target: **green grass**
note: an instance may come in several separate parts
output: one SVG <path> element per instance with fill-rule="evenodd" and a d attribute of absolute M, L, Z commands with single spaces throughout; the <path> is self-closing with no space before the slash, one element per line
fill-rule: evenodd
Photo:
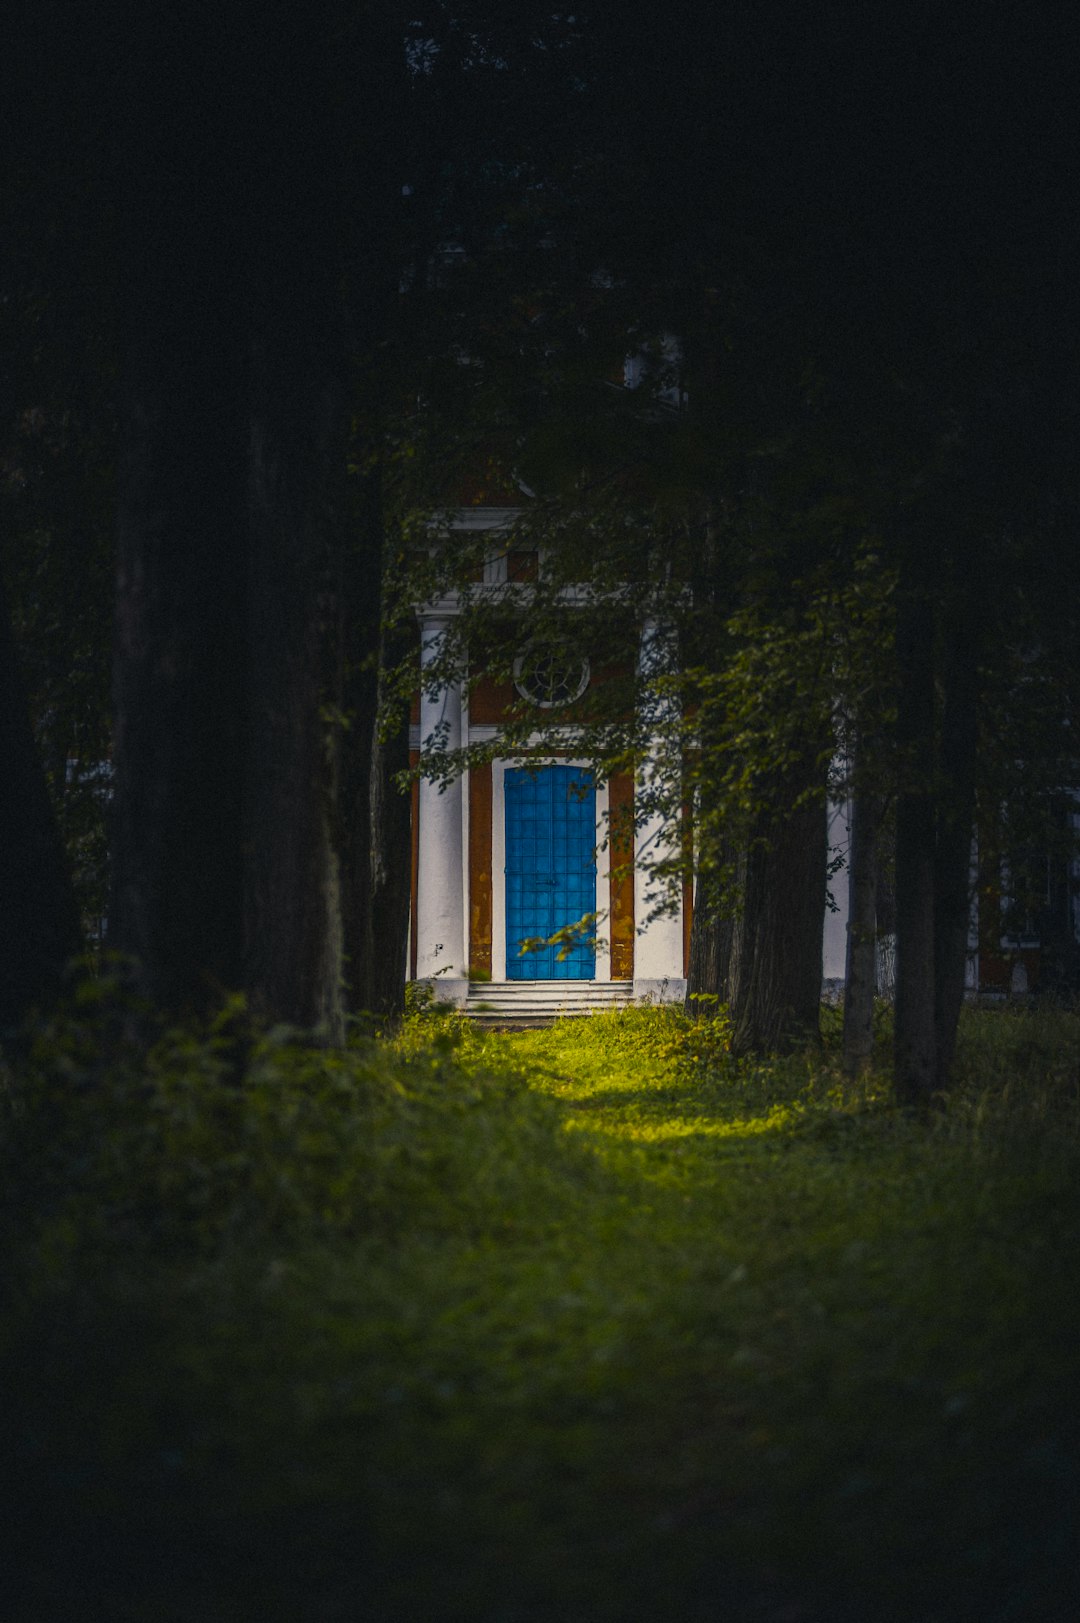
<path fill-rule="evenodd" d="M 16 1086 L 7 1125 L 5 1244 L 13 1263 L 0 1343 L 6 1477 L 0 1524 L 19 1547 L 18 1623 L 352 1623 L 614 1623 L 641 1619 L 786 1623 L 1058 1623 L 1079 1616 L 1080 1020 L 1065 1013 L 965 1015 L 956 1101 L 932 1123 L 897 1114 L 880 1075 L 844 1085 L 828 1052 L 735 1066 L 713 1032 L 661 1011 L 636 1011 L 514 1036 L 476 1034 L 455 1021 L 414 1020 L 397 1042 L 314 1055 L 271 1033 L 237 1090 L 227 1019 L 209 1039 L 169 1039 L 150 1063 L 97 1060 L 94 1009 L 45 1037 L 32 1077 Z"/>

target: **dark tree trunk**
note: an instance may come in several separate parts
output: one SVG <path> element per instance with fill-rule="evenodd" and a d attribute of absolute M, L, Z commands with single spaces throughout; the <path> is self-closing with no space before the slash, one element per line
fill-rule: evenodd
<path fill-rule="evenodd" d="M 1072 826 L 1074 803 L 1070 795 L 1054 795 L 1050 805 L 1051 831 L 1047 904 L 1039 919 L 1040 949 L 1038 992 L 1040 998 L 1075 1000 L 1080 990 L 1080 948 L 1074 926 L 1074 886 L 1072 876 L 1075 836 Z"/>
<path fill-rule="evenodd" d="M 133 95 L 122 336 L 118 586 L 114 676 L 113 882 L 109 944 L 136 960 L 138 986 L 154 1003 L 176 1012 L 202 1009 L 242 981 L 243 754 L 247 628 L 245 359 L 236 196 L 221 165 L 214 167 L 205 148 L 225 133 L 212 125 L 199 135 L 170 72 L 168 40 L 150 41 L 161 50 Z"/>
<path fill-rule="evenodd" d="M 381 589 L 381 489 L 377 473 L 363 483 L 357 525 L 366 544 L 352 555 L 346 703 L 348 722 L 343 763 L 343 818 L 346 859 L 343 874 L 348 1005 L 352 1013 L 391 1017 L 403 1011 L 411 877 L 411 796 L 397 787 L 395 777 L 409 767 L 408 716 L 403 713 L 387 737 L 381 736 L 386 675 L 415 649 L 412 631 L 385 624 Z M 378 647 L 378 670 L 370 656 L 372 646 Z"/>
<path fill-rule="evenodd" d="M 687 1012 L 697 1016 L 711 1016 L 731 1000 L 730 974 L 741 874 L 737 873 L 740 858 L 733 841 L 722 837 L 698 849 L 699 872 L 694 888 L 687 984 Z M 695 555 L 695 571 L 691 583 L 694 605 L 712 616 L 717 616 L 721 586 L 718 559 L 719 496 L 713 491 L 706 503 L 701 549 Z M 722 348 L 715 312 L 707 308 L 698 360 L 704 382 L 703 399 L 717 384 Z M 711 735 L 702 738 L 702 747 L 707 750 L 720 741 Z"/>
<path fill-rule="evenodd" d="M 786 814 L 774 811 L 760 816 L 746 855 L 744 885 L 733 938 L 730 981 L 733 1052 L 769 1052 L 819 1033 L 822 937 L 826 889 L 827 831 L 824 797 Z M 778 806 L 795 797 L 788 782 L 776 796 Z"/>
<path fill-rule="evenodd" d="M 898 614 L 897 653 L 899 684 L 897 731 L 902 782 L 897 804 L 896 864 L 896 922 L 897 948 L 894 1059 L 894 1081 L 898 1102 L 922 1108 L 929 1104 L 938 1084 L 935 1018 L 935 821 L 934 632 L 932 611 L 926 598 L 910 591 L 902 598 Z"/>
<path fill-rule="evenodd" d="M 338 306 L 342 255 L 326 213 L 338 199 L 328 177 L 336 167 L 325 109 L 304 102 L 317 88 L 318 27 L 302 34 L 292 17 L 280 16 L 265 41 L 262 70 L 253 90 L 251 141 L 260 131 L 264 149 L 251 157 L 249 300 L 248 605 L 245 783 L 244 983 L 256 1013 L 341 1035 L 341 934 L 336 812 L 341 677 L 342 557 L 346 442 L 344 320 Z"/>
<path fill-rule="evenodd" d="M 730 977 L 736 918 L 744 875 L 739 853 L 732 841 L 721 838 L 718 850 L 698 852 L 702 868 L 695 885 L 688 972 L 688 1013 L 708 1016 L 716 1013 L 720 1005 L 729 1003 L 731 994 Z"/>
<path fill-rule="evenodd" d="M 395 781 L 409 767 L 408 718 L 403 718 L 388 738 L 373 737 L 369 791 L 370 829 L 369 853 L 370 875 L 369 903 L 366 917 L 367 1007 L 378 1016 L 394 1016 L 403 1012 L 408 938 L 411 877 L 411 798 Z M 385 651 L 387 660 L 393 662 L 400 651 Z"/>
<path fill-rule="evenodd" d="M 368 471 L 352 484 L 347 526 L 350 534 L 341 551 L 343 612 L 336 828 L 339 884 L 342 1005 L 350 1012 L 392 1013 L 403 1008 L 410 877 L 410 808 L 408 794 L 400 806 L 388 779 L 408 763 L 408 722 L 404 720 L 402 737 L 383 744 L 379 738 L 380 682 L 396 651 L 386 646 L 383 594 L 384 550 L 382 469 L 371 463 L 370 446 L 381 442 L 384 384 L 377 352 L 396 318 L 399 299 L 400 155 L 406 141 L 403 119 L 409 88 L 395 11 L 340 13 L 345 52 L 336 75 L 328 74 L 341 105 L 364 108 L 364 118 L 337 138 L 320 123 L 328 108 L 302 93 L 293 110 L 294 127 L 313 130 L 312 164 L 295 209 L 311 208 L 310 240 L 322 244 L 322 266 L 334 266 L 337 255 L 325 252 L 325 221 L 343 221 L 348 276 L 354 295 L 349 312 L 350 353 L 359 374 L 352 379 L 352 405 L 361 413 L 349 451 Z M 280 159 L 285 169 L 296 156 L 292 131 Z M 301 285 L 313 286 L 322 268 L 316 265 Z M 333 195 L 335 163 L 341 163 L 337 195 Z M 306 27 L 306 12 L 298 9 L 301 31 Z M 370 132 L 377 132 L 377 149 L 370 147 Z"/>
<path fill-rule="evenodd" d="M 321 321 L 333 295 L 318 286 L 318 271 L 308 264 L 314 287 L 281 289 L 282 302 L 271 298 L 266 327 L 255 340 L 252 383 L 247 771 L 245 805 L 244 983 L 256 1013 L 320 1029 L 333 1041 L 342 1036 L 342 935 L 337 787 L 341 703 L 342 557 L 346 429 L 342 384 L 335 372 L 332 326 Z"/>
<path fill-rule="evenodd" d="M 26 693 L 16 655 L 7 600 L 0 582 L 0 813 L 0 1031 L 0 1039 L 7 1045 L 17 1040 L 15 1034 L 34 1008 L 47 1006 L 59 992 L 66 964 L 81 950 L 79 921 L 65 853 L 32 732 Z"/>
<path fill-rule="evenodd" d="M 734 923 L 732 902 L 726 903 L 715 894 L 715 887 L 700 875 L 695 886 L 691 931 L 688 982 L 688 1013 L 700 1016 L 714 1015 L 719 1005 L 729 1000 L 729 979 Z"/>
<path fill-rule="evenodd" d="M 948 1086 L 964 992 L 971 907 L 971 868 L 975 805 L 978 685 L 977 650 L 969 630 L 953 618 L 946 622 L 943 650 L 944 701 L 941 724 L 941 763 L 935 854 L 935 1000 L 936 1086 L 939 1091 Z"/>
<path fill-rule="evenodd" d="M 379 676 L 369 653 L 378 642 L 381 611 L 381 518 L 377 480 L 365 479 L 355 513 L 361 545 L 349 549 L 346 559 L 346 598 L 349 608 L 345 630 L 345 672 L 344 707 L 347 723 L 341 758 L 342 861 L 342 901 L 347 1009 L 351 1015 L 371 1014 L 368 925 L 372 888 L 372 773 L 376 750 Z"/>
<path fill-rule="evenodd" d="M 843 1029 L 844 1068 L 849 1075 L 856 1076 L 866 1068 L 872 1054 L 877 941 L 876 908 L 878 839 L 882 805 L 880 796 L 856 787 L 852 801 L 849 865 L 849 913 L 848 917 Z"/>
<path fill-rule="evenodd" d="M 348 406 L 343 295 L 354 215 L 343 166 L 357 163 L 336 125 L 347 81 L 342 16 L 333 7 L 284 5 L 265 15 L 252 10 L 241 25 L 201 11 L 149 15 L 133 94 L 125 272 L 128 280 L 116 674 L 117 770 L 113 943 L 134 956 L 141 989 L 168 1012 L 204 1011 L 227 989 L 245 989 L 256 1014 L 341 1036 L 343 971 L 338 768 L 342 691 L 343 554 Z M 352 265 L 354 290 L 363 301 L 371 254 Z"/>
<path fill-rule="evenodd" d="M 332 1041 L 343 1036 L 343 928 L 339 778 L 343 696 L 343 644 L 348 431 L 347 328 L 343 301 L 349 204 L 333 90 L 336 73 L 326 5 L 309 12 L 289 5 L 264 31 L 262 63 L 253 93 L 251 237 L 248 726 L 246 743 L 245 984 L 257 1013 L 320 1029 Z"/>

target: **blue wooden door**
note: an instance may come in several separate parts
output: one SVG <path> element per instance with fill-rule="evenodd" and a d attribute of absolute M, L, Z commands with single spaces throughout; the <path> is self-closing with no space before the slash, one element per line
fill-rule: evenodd
<path fill-rule="evenodd" d="M 582 767 L 552 766 L 535 769 L 507 769 L 505 776 L 507 978 L 587 980 L 595 977 L 595 951 L 591 944 L 575 943 L 561 959 L 556 945 L 521 955 L 523 940 L 547 937 L 596 909 L 595 792 L 591 773 Z"/>

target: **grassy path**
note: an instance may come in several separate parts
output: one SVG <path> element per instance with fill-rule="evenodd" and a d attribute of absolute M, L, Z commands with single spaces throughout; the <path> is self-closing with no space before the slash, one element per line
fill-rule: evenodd
<path fill-rule="evenodd" d="M 221 1125 L 233 1171 L 222 1171 L 196 1104 L 163 1150 L 144 1150 L 157 1202 L 191 1200 L 184 1181 L 162 1194 L 164 1172 L 201 1145 L 203 1184 L 230 1189 L 208 1243 L 193 1246 L 166 1222 L 143 1250 L 74 1237 L 15 1325 L 0 1373 L 14 1383 L 29 1565 L 26 1623 L 64 1619 L 424 1623 L 617 1623 L 652 1620 L 1070 1623 L 1080 1611 L 1077 1553 L 1080 1325 L 1075 1026 L 969 1025 L 966 1091 L 948 1119 L 930 1128 L 897 1117 L 874 1082 L 846 1091 L 819 1059 L 737 1070 L 680 1022 L 635 1015 L 510 1037 L 445 1032 L 342 1061 L 277 1055 L 243 1107 L 247 1162 L 237 1164 L 236 1122 Z M 63 1249 L 55 1218 L 36 1243 Z"/>

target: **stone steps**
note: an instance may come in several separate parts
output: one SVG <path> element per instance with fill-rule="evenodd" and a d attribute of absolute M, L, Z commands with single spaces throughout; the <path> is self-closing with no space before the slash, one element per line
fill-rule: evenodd
<path fill-rule="evenodd" d="M 496 1029 L 508 1029 L 540 1027 L 552 1024 L 556 1019 L 583 1016 L 610 1009 L 626 1007 L 632 1002 L 633 982 L 627 980 L 610 982 L 568 981 L 528 981 L 470 982 L 463 1013 L 480 1026 Z"/>

